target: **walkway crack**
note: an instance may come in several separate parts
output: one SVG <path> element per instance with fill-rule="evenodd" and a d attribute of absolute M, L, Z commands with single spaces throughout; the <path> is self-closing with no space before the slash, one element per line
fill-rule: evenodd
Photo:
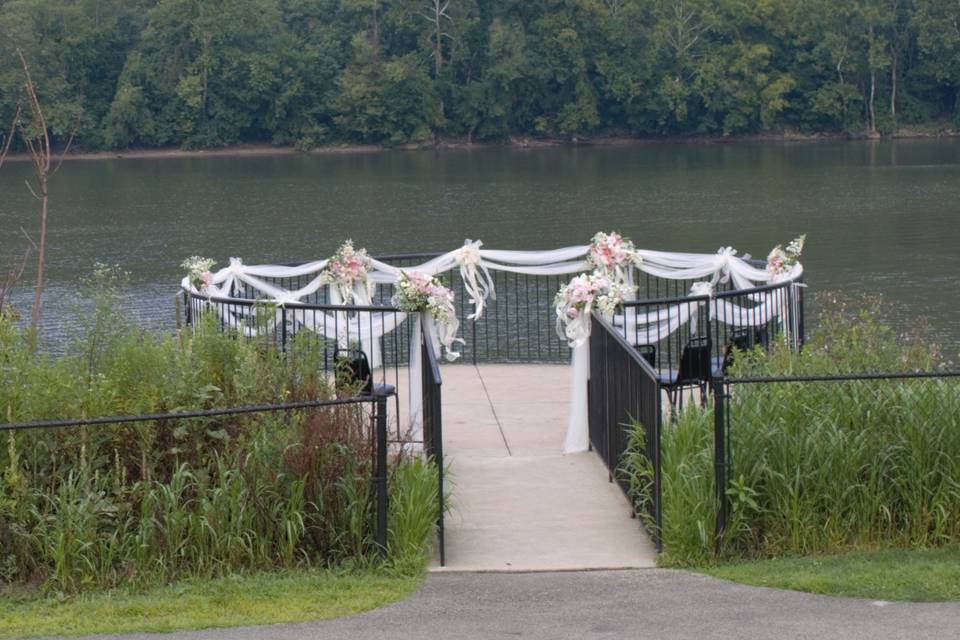
<path fill-rule="evenodd" d="M 478 366 L 474 365 L 479 379 L 485 395 L 486 395 L 492 413 L 495 419 L 502 439 L 509 456 L 512 456 L 512 452 L 504 432 L 497 412 L 484 380 L 481 372 Z"/>

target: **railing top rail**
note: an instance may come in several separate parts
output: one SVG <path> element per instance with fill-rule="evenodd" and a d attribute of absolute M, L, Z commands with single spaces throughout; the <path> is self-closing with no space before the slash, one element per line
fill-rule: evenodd
<path fill-rule="evenodd" d="M 636 307 L 642 307 L 652 305 L 663 305 L 697 301 L 708 301 L 712 299 L 720 299 L 765 292 L 788 287 L 802 282 L 802 275 L 793 279 L 771 284 L 761 285 L 747 289 L 738 289 L 727 291 L 717 292 L 711 295 L 687 296 L 676 296 L 667 298 L 649 299 L 626 301 L 622 303 L 625 308 Z"/>
<path fill-rule="evenodd" d="M 802 281 L 803 273 L 797 277 L 787 281 L 744 289 L 718 292 L 711 295 L 691 296 L 677 296 L 662 298 L 627 301 L 623 303 L 623 308 L 642 307 L 658 305 L 676 304 L 686 302 L 698 302 L 764 292 L 786 287 Z M 385 312 L 389 311 L 398 312 L 402 310 L 389 305 L 340 305 L 312 303 L 294 301 L 278 306 L 303 310 L 346 311 Z M 228 296 L 208 296 L 184 289 L 191 298 L 226 304 L 251 307 L 258 304 L 271 304 L 271 301 L 263 299 L 239 298 Z M 426 253 L 390 254 L 376 257 L 377 260 L 383 261 L 407 259 L 431 259 L 443 254 L 436 252 L 424 252 Z M 290 262 L 280 266 L 297 266 L 302 263 Z M 750 263 L 758 261 L 751 259 Z"/>
<path fill-rule="evenodd" d="M 604 318 L 595 311 L 592 318 L 608 333 L 612 335 L 614 339 L 627 353 L 630 358 L 640 366 L 644 373 L 659 381 L 659 375 L 650 363 L 640 355 L 638 351 L 625 339 L 623 335 Z"/>
<path fill-rule="evenodd" d="M 824 382 L 874 380 L 896 380 L 950 378 L 960 378 L 960 370 L 956 369 L 939 371 L 889 372 L 871 372 L 836 374 L 808 375 L 772 376 L 726 377 L 719 379 L 723 382 L 733 384 L 790 383 L 795 382 Z"/>
<path fill-rule="evenodd" d="M 105 416 L 75 419 L 62 419 L 0 424 L 0 431 L 55 428 L 144 422 L 162 420 L 174 420 L 281 411 L 329 406 L 334 406 L 372 402 L 374 397 L 366 395 L 359 395 L 348 398 L 341 398 L 303 401 L 273 404 L 250 405 L 180 412 L 143 414 L 128 416 Z"/>
<path fill-rule="evenodd" d="M 400 308 L 388 305 L 339 305 L 324 303 L 291 302 L 282 304 L 276 304 L 268 299 L 237 298 L 225 296 L 209 296 L 184 289 L 193 299 L 232 305 L 251 307 L 259 305 L 274 305 L 278 308 L 284 308 L 293 310 L 342 312 L 404 312 Z"/>

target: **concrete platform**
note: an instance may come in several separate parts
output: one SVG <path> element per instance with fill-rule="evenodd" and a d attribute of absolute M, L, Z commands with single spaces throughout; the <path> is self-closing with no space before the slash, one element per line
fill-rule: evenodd
<path fill-rule="evenodd" d="M 435 561 L 431 571 L 544 571 L 655 567 L 655 551 L 618 486 L 608 481 L 608 471 L 595 453 L 563 455 L 562 446 L 568 418 L 570 369 L 560 365 L 456 365 L 442 366 L 444 447 L 450 470 L 451 509 L 446 518 L 446 567 L 440 568 Z"/>

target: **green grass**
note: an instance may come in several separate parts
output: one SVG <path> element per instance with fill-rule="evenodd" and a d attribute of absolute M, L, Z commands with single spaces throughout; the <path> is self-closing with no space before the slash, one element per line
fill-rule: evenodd
<path fill-rule="evenodd" d="M 700 569 L 702 573 L 723 579 L 750 585 L 797 590 L 819 594 L 865 598 L 881 600 L 927 602 L 960 600 L 960 546 L 927 550 L 886 550 L 822 556 L 774 559 L 723 565 Z"/>
<path fill-rule="evenodd" d="M 0 639 L 53 635 L 77 635 L 138 632 L 166 632 L 176 630 L 321 620 L 359 613 L 397 601 L 412 594 L 422 582 L 422 573 L 355 573 L 303 570 L 252 574 L 212 580 L 187 581 L 148 591 L 116 591 L 84 594 L 63 601 L 22 590 L 0 594 Z"/>

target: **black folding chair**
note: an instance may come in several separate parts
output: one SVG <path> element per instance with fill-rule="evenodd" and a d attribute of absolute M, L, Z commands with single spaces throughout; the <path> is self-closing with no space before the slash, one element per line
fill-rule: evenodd
<path fill-rule="evenodd" d="M 689 340 L 682 351 L 678 369 L 660 370 L 660 387 L 667 390 L 672 411 L 672 415 L 676 416 L 676 409 L 682 409 L 683 389 L 693 387 L 699 388 L 701 393 L 701 403 L 705 405 L 707 383 L 716 367 L 712 357 L 710 337 L 694 337 Z"/>

